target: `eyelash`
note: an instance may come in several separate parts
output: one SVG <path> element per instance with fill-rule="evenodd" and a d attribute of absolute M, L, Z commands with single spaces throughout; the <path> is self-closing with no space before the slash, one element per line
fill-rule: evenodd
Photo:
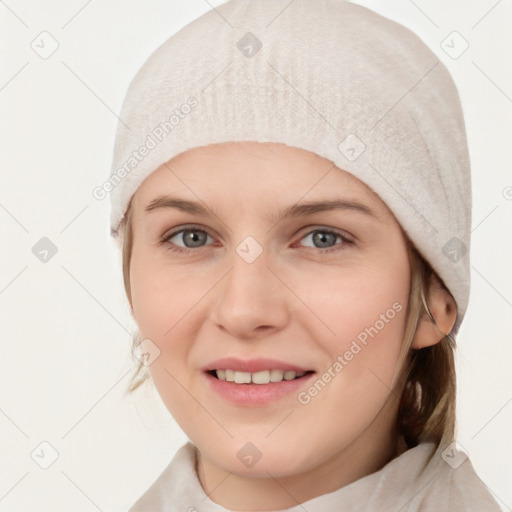
<path fill-rule="evenodd" d="M 306 233 L 300 240 L 313 233 L 318 232 L 332 234 L 340 238 L 344 242 L 341 244 L 337 244 L 332 247 L 325 249 L 310 247 L 305 248 L 321 254 L 324 254 L 346 249 L 345 245 L 354 245 L 354 241 L 346 236 L 337 231 L 330 228 L 317 228 Z M 167 249 L 176 253 L 187 253 L 194 252 L 204 247 L 204 246 L 196 249 L 184 248 L 177 246 L 171 242 L 169 242 L 170 239 L 179 234 L 186 231 L 198 231 L 210 236 L 204 229 L 194 226 L 188 226 L 190 227 L 183 228 L 166 236 L 161 240 L 160 245 L 167 245 Z"/>

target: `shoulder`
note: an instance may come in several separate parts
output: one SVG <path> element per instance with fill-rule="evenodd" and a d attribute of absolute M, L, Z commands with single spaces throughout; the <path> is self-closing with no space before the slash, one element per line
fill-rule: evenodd
<path fill-rule="evenodd" d="M 470 512 L 477 512 L 484 510 L 487 512 L 501 512 L 501 509 L 485 482 L 481 479 L 473 466 L 469 458 L 466 458 L 459 467 L 448 469 L 449 481 L 449 496 L 447 496 L 447 500 L 450 510 L 459 510 L 454 508 L 456 503 L 463 503 L 465 508 L 460 509 Z"/>
<path fill-rule="evenodd" d="M 430 443 L 426 444 L 432 447 L 432 456 L 427 459 L 427 463 L 418 481 L 420 488 L 414 500 L 417 508 L 411 508 L 411 510 L 424 510 L 423 505 L 428 510 L 449 510 L 453 512 L 479 512 L 484 510 L 488 512 L 502 512 L 488 487 L 478 475 L 467 454 L 458 448 L 454 441 L 447 446 L 441 447 L 434 451 L 434 445 Z"/>
<path fill-rule="evenodd" d="M 406 450 L 378 471 L 337 491 L 336 496 L 340 503 L 358 503 L 357 508 L 346 509 L 360 511 L 389 510 L 407 512 L 438 512 L 442 511 L 459 512 L 501 512 L 500 508 L 485 484 L 479 477 L 466 454 L 456 448 L 456 443 L 451 443 L 447 446 L 436 448 L 434 443 L 425 442 Z M 363 495 L 365 500 L 361 502 Z"/>

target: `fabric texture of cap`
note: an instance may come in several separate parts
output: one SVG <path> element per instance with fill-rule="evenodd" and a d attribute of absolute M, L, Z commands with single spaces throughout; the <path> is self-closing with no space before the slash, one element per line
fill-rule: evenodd
<path fill-rule="evenodd" d="M 145 177 L 175 156 L 194 147 L 231 141 L 277 142 L 315 152 L 367 184 L 387 205 L 414 244 L 444 282 L 457 303 L 458 315 L 452 334 L 456 335 L 468 306 L 470 285 L 471 178 L 464 120 L 458 92 L 447 68 L 411 30 L 362 6 L 338 0 L 232 0 L 209 11 L 174 34 L 149 57 L 130 84 L 120 115 L 110 177 L 103 186 L 111 198 L 111 236 L 116 237 L 130 200 Z"/>

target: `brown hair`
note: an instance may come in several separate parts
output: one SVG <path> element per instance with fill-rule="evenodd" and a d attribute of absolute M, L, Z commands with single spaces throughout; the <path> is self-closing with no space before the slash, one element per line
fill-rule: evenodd
<path fill-rule="evenodd" d="M 403 343 L 397 367 L 400 368 L 394 390 L 402 393 L 397 418 L 397 430 L 408 448 L 412 448 L 422 442 L 433 442 L 437 448 L 440 444 L 453 439 L 455 427 L 456 385 L 454 351 L 456 347 L 454 336 L 448 334 L 437 344 L 419 349 L 411 349 L 411 344 L 421 317 L 425 314 L 435 323 L 428 307 L 428 293 L 431 279 L 436 277 L 444 287 L 444 284 L 404 233 L 408 246 L 411 285 L 407 310 L 407 317 Z M 132 201 L 130 201 L 119 231 L 119 243 L 122 250 L 123 277 L 126 294 L 131 305 L 130 267 L 133 239 L 132 214 Z M 132 337 L 132 354 L 136 367 L 125 393 L 132 393 L 150 378 L 147 369 L 134 355 L 134 351 L 141 341 L 140 334 L 137 330 Z"/>

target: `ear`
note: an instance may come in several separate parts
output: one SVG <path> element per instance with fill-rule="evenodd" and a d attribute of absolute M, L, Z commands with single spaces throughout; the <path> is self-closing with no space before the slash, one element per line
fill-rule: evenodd
<path fill-rule="evenodd" d="M 442 340 L 452 329 L 455 323 L 457 315 L 457 306 L 452 296 L 445 288 L 439 280 L 436 275 L 432 275 L 430 279 L 427 302 L 435 322 L 431 319 L 425 310 L 421 317 L 412 343 L 411 348 L 418 349 L 428 346 L 434 345 Z"/>

